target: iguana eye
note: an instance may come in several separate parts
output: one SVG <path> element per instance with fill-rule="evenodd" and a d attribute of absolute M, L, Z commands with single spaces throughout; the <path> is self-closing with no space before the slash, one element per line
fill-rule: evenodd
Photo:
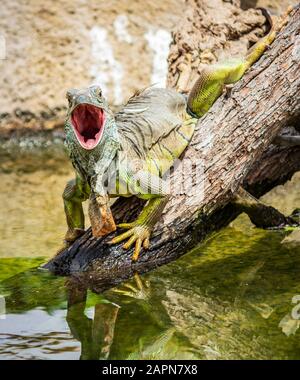
<path fill-rule="evenodd" d="M 102 90 L 101 89 L 97 89 L 97 95 L 100 99 L 102 96 Z"/>

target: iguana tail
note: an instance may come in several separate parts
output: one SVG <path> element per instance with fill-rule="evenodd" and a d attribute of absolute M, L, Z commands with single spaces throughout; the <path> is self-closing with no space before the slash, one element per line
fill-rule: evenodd
<path fill-rule="evenodd" d="M 268 34 L 257 42 L 248 52 L 245 58 L 233 59 L 222 62 L 206 67 L 202 70 L 198 79 L 194 85 L 188 97 L 188 112 L 194 117 L 200 117 L 204 115 L 223 92 L 225 88 L 241 79 L 245 72 L 259 59 L 274 40 L 278 31 L 288 22 L 288 15 L 292 9 L 291 6 L 284 15 L 274 23 L 272 18 L 268 11 L 263 8 L 259 8 L 265 16 L 270 26 Z"/>

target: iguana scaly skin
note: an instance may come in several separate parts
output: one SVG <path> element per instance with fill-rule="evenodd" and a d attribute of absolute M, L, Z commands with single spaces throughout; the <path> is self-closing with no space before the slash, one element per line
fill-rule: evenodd
<path fill-rule="evenodd" d="M 104 236 L 117 229 L 110 210 L 109 201 L 110 197 L 135 195 L 148 201 L 137 220 L 131 223 L 123 223 L 118 226 L 129 230 L 114 238 L 110 243 L 117 243 L 129 239 L 123 246 L 126 250 L 135 244 L 135 249 L 132 259 L 137 260 L 142 247 L 148 249 L 151 232 L 160 217 L 169 197 L 163 175 L 181 155 L 191 140 L 197 119 L 206 113 L 223 91 L 226 85 L 237 82 L 251 65 L 259 58 L 275 38 L 276 31 L 273 25 L 268 34 L 250 49 L 245 59 L 236 59 L 208 67 L 202 71 L 187 99 L 185 96 L 170 89 L 148 88 L 134 95 L 119 113 L 113 115 L 98 86 L 93 86 L 83 90 L 70 90 L 67 94 L 69 106 L 65 127 L 66 143 L 77 177 L 68 183 L 63 194 L 68 229 L 65 239 L 68 244 L 80 236 L 84 231 L 84 218 L 82 202 L 89 198 L 89 214 L 94 238 Z M 149 183 L 151 183 L 151 190 L 149 193 Z"/>

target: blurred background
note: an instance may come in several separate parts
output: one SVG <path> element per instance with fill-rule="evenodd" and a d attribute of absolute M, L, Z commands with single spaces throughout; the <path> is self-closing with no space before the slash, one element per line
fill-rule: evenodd
<path fill-rule="evenodd" d="M 102 1 L 96 0 L 52 1 L 24 0 L 16 1 L 2 0 L 0 6 L 0 35 L 4 37 L 6 42 L 6 57 L 0 61 L 0 109 L 1 127 L 13 127 L 8 119 L 14 119 L 15 124 L 22 123 L 22 118 L 28 126 L 36 127 L 39 119 L 45 128 L 53 128 L 62 115 L 60 111 L 66 105 L 65 98 L 66 89 L 82 87 L 95 83 L 100 83 L 111 104 L 120 104 L 137 90 L 156 82 L 164 87 L 167 73 L 167 59 L 172 30 L 184 12 L 184 0 L 171 0 L 157 1 L 145 0 L 123 1 L 118 0 Z M 36 120 L 30 124 L 30 116 Z"/>
<path fill-rule="evenodd" d="M 62 0 L 58 1 L 44 0 L 2 0 L 0 6 L 0 50 L 0 84 L 0 135 L 17 128 L 51 129 L 60 125 L 63 121 L 66 103 L 65 98 L 66 89 L 84 87 L 94 83 L 100 83 L 111 104 L 120 105 L 137 90 L 154 83 L 165 86 L 168 68 L 167 61 L 172 33 L 189 14 L 186 14 L 187 4 L 195 8 L 207 7 L 213 12 L 216 25 L 221 25 L 229 15 L 223 12 L 225 3 L 233 9 L 240 4 L 242 10 L 258 6 L 266 6 L 273 14 L 278 14 L 295 1 L 263 0 L 222 1 L 172 0 L 157 1 L 153 0 Z M 243 50 L 237 43 L 239 36 L 237 32 L 235 37 L 229 36 L 229 40 L 235 40 L 235 45 L 230 48 L 236 50 L 241 54 Z M 198 45 L 200 52 L 206 48 Z M 240 25 L 245 20 L 239 19 Z M 209 37 L 209 27 L 207 33 Z"/>

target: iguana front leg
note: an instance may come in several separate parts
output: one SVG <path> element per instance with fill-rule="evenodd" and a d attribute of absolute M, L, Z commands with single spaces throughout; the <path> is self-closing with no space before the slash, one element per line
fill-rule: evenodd
<path fill-rule="evenodd" d="M 263 11 L 271 25 L 271 28 L 268 34 L 257 42 L 247 53 L 246 57 L 234 59 L 218 63 L 214 65 L 208 66 L 202 70 L 198 79 L 190 92 L 188 99 L 188 110 L 190 114 L 197 117 L 201 117 L 210 109 L 213 104 L 222 93 L 225 87 L 231 84 L 235 83 L 241 79 L 246 71 L 262 56 L 265 51 L 274 40 L 276 36 L 276 32 L 280 30 L 288 21 L 288 14 L 292 8 L 289 8 L 285 15 L 274 25 L 271 17 L 266 10 Z"/>
<path fill-rule="evenodd" d="M 128 229 L 128 231 L 118 236 L 111 240 L 111 243 L 114 244 L 121 242 L 128 238 L 128 240 L 123 246 L 124 249 L 129 249 L 135 243 L 135 249 L 132 258 L 133 262 L 138 259 L 142 246 L 145 250 L 149 248 L 150 240 L 151 233 L 155 225 L 160 218 L 163 210 L 169 198 L 168 195 L 164 197 L 159 197 L 151 198 L 142 211 L 137 220 L 131 223 L 122 223 L 118 225 L 118 227 Z"/>
<path fill-rule="evenodd" d="M 68 227 L 68 230 L 65 236 L 65 240 L 67 244 L 71 243 L 84 233 L 84 215 L 82 206 L 82 202 L 86 200 L 89 197 L 90 189 L 87 183 L 85 182 L 77 175 L 76 178 L 68 182 L 63 193 L 64 208 Z"/>
<path fill-rule="evenodd" d="M 101 195 L 97 194 L 92 190 L 89 200 L 89 216 L 91 224 L 92 232 L 93 237 L 100 237 L 105 236 L 111 232 L 115 231 L 116 227 L 110 207 L 109 200 L 109 196 L 103 192 L 101 192 Z"/>
<path fill-rule="evenodd" d="M 155 225 L 160 218 L 164 208 L 169 199 L 169 196 L 166 182 L 160 177 L 149 172 L 140 170 L 136 175 L 129 167 L 125 170 L 121 168 L 120 175 L 127 184 L 131 193 L 136 195 L 140 198 L 147 199 L 149 200 L 142 211 L 137 220 L 131 223 L 122 223 L 118 225 L 118 227 L 128 229 L 128 231 L 118 236 L 111 240 L 112 245 L 118 243 L 128 238 L 128 241 L 123 246 L 124 249 L 128 249 L 135 243 L 135 248 L 132 260 L 136 261 L 138 258 L 142 247 L 145 249 L 149 248 L 151 233 Z"/>

